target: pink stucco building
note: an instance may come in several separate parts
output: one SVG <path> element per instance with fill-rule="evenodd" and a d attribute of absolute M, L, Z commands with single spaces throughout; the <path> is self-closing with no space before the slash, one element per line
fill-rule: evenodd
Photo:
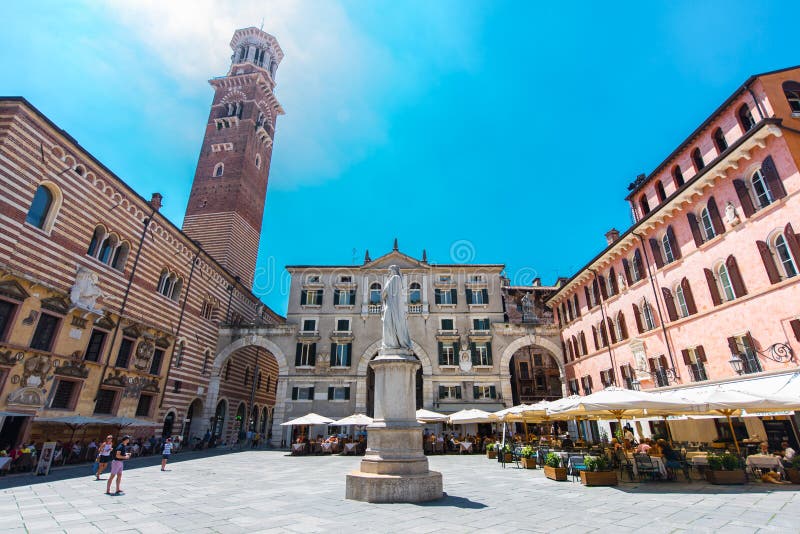
<path fill-rule="evenodd" d="M 640 175 L 629 187 L 628 197 L 635 222 L 624 234 L 613 230 L 606 235 L 608 246 L 562 286 L 549 300 L 561 327 L 569 392 L 582 395 L 612 385 L 642 389 L 683 387 L 767 378 L 780 385 L 798 370 L 800 344 L 800 235 L 800 144 L 800 66 L 750 77 L 648 175 Z M 760 426 L 742 421 L 742 429 L 769 435 L 773 423 Z M 785 432 L 797 434 L 791 417 L 785 417 Z"/>

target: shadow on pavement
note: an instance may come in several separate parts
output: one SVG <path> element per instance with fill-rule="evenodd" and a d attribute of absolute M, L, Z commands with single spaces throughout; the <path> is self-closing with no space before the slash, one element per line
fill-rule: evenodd
<path fill-rule="evenodd" d="M 448 495 L 446 492 L 443 497 L 439 500 L 417 503 L 413 503 L 419 506 L 442 507 L 451 507 L 467 509 L 480 509 L 488 507 L 485 504 L 471 500 L 467 498 Z"/>

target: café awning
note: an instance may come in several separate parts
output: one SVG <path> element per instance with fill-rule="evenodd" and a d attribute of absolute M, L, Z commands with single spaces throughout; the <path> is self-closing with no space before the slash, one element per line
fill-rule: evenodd
<path fill-rule="evenodd" d="M 282 423 L 281 426 L 291 426 L 314 425 L 327 425 L 335 422 L 331 419 L 312 412 L 308 414 L 298 418 Z"/>

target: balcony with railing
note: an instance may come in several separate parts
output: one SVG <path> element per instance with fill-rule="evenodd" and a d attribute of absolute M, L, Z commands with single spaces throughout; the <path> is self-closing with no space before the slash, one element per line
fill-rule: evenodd
<path fill-rule="evenodd" d="M 707 374 L 703 364 L 701 363 L 696 363 L 690 365 L 690 371 L 693 382 L 699 382 L 708 380 Z"/>
<path fill-rule="evenodd" d="M 408 313 L 411 314 L 421 314 L 423 310 L 423 308 L 422 304 L 418 303 L 408 304 Z"/>
<path fill-rule="evenodd" d="M 373 315 L 378 315 L 382 314 L 383 309 L 383 305 L 381 304 L 369 304 L 368 307 L 368 314 Z"/>
<path fill-rule="evenodd" d="M 653 376 L 653 380 L 657 387 L 665 387 L 669 385 L 669 380 L 667 371 L 663 368 L 658 368 L 653 371 L 652 376 Z"/>

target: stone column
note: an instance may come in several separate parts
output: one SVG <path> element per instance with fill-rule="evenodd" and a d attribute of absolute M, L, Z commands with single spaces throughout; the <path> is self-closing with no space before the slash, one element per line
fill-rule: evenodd
<path fill-rule="evenodd" d="M 280 426 L 283 421 L 284 423 L 285 413 L 286 395 L 288 384 L 288 380 L 286 375 L 279 375 L 278 380 L 278 386 L 276 392 L 276 402 L 273 411 L 272 434 L 271 444 L 276 447 L 280 446 L 283 437 L 284 427 Z"/>

